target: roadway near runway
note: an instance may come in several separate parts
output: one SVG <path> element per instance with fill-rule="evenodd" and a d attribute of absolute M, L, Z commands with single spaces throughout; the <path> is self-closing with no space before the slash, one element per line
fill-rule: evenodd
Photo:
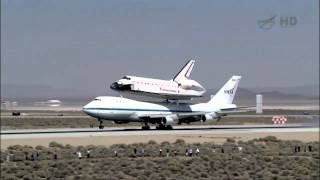
<path fill-rule="evenodd" d="M 145 143 L 151 140 L 153 140 L 159 143 L 164 141 L 173 142 L 177 139 L 183 139 L 189 143 L 193 143 L 214 142 L 218 144 L 224 143 L 227 138 L 232 138 L 245 141 L 251 139 L 269 136 L 275 136 L 280 139 L 287 140 L 314 141 L 319 141 L 319 129 L 317 125 L 304 124 L 290 124 L 286 125 L 234 125 L 204 126 L 200 125 L 178 126 L 174 126 L 174 130 L 141 130 L 136 127 L 114 128 L 108 128 L 101 130 L 90 128 L 53 129 L 31 130 L 7 130 L 1 132 L 1 148 L 3 149 L 13 145 L 28 145 L 33 146 L 40 145 L 47 146 L 50 142 L 55 141 L 62 144 L 81 145 L 107 145 L 118 144 Z"/>

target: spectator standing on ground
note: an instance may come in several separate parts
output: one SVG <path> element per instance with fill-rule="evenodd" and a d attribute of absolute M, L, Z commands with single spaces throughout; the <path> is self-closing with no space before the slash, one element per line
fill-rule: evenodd
<path fill-rule="evenodd" d="M 174 156 L 177 156 L 177 150 L 174 150 Z"/>
<path fill-rule="evenodd" d="M 185 150 L 185 155 L 188 156 L 188 149 Z"/>
<path fill-rule="evenodd" d="M 169 157 L 169 149 L 167 147 L 166 152 L 166 156 Z"/>
<path fill-rule="evenodd" d="M 117 157 L 118 155 L 117 150 L 114 150 L 114 156 Z"/>
<path fill-rule="evenodd" d="M 193 155 L 193 151 L 191 147 L 189 150 L 189 156 L 191 157 Z"/>
<path fill-rule="evenodd" d="M 160 147 L 159 152 L 159 156 L 162 156 L 162 149 Z"/>
<path fill-rule="evenodd" d="M 141 150 L 141 155 L 144 156 L 145 151 L 143 147 Z"/>
<path fill-rule="evenodd" d="M 33 152 L 31 156 L 31 161 L 34 161 L 35 160 Z"/>
<path fill-rule="evenodd" d="M 79 150 L 77 153 L 78 157 L 78 159 L 81 159 L 82 158 L 82 154 Z"/>
<path fill-rule="evenodd" d="M 134 155 L 138 154 L 137 153 L 137 149 L 135 147 L 134 149 Z"/>
<path fill-rule="evenodd" d="M 36 152 L 36 159 L 39 160 L 39 152 Z"/>
<path fill-rule="evenodd" d="M 54 160 L 57 160 L 58 156 L 57 157 L 57 153 L 54 153 Z"/>
<path fill-rule="evenodd" d="M 198 156 L 200 152 L 199 148 L 197 146 L 196 151 L 196 156 Z"/>
<path fill-rule="evenodd" d="M 87 158 L 90 158 L 90 155 L 91 151 L 89 150 L 87 150 Z"/>

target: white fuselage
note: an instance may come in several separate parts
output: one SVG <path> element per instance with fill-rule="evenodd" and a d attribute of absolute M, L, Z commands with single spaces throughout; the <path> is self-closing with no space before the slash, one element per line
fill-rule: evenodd
<path fill-rule="evenodd" d="M 212 112 L 216 112 L 220 110 L 220 109 L 214 106 L 208 106 L 207 103 L 191 104 L 187 104 L 183 103 L 179 104 L 175 103 L 159 103 L 143 102 L 124 98 L 118 97 L 102 96 L 97 98 L 83 107 L 83 111 L 89 115 L 98 118 L 107 120 L 118 121 L 144 121 L 139 117 L 144 116 L 148 116 L 149 114 L 156 115 L 161 115 L 165 116 L 180 113 L 188 113 L 203 112 L 203 114 Z"/>

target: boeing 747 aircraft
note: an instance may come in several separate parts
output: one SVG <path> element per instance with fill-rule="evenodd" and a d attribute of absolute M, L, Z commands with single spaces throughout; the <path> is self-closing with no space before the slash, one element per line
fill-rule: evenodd
<path fill-rule="evenodd" d="M 191 103 L 175 103 L 165 102 L 161 103 L 143 102 L 120 97 L 104 96 L 97 97 L 92 101 L 83 107 L 83 111 L 87 114 L 98 119 L 100 123 L 99 129 L 105 128 L 102 123 L 105 120 L 113 121 L 116 123 L 120 123 L 139 122 L 143 123 L 142 129 L 150 129 L 149 123 L 153 124 L 157 124 L 156 129 L 172 129 L 172 124 L 188 123 L 198 121 L 213 121 L 219 119 L 226 114 L 234 112 L 237 108 L 236 104 L 232 104 L 241 76 L 237 76 L 233 75 L 230 79 L 207 103 L 189 104 Z"/>
<path fill-rule="evenodd" d="M 201 97 L 206 91 L 204 87 L 197 82 L 193 80 L 189 79 L 192 70 L 196 60 L 189 60 L 188 62 L 172 80 L 164 80 L 148 78 L 132 76 L 125 76 L 121 79 L 111 84 L 110 88 L 121 93 L 127 93 L 146 96 L 153 97 L 170 100 L 189 100 L 195 97 Z"/>

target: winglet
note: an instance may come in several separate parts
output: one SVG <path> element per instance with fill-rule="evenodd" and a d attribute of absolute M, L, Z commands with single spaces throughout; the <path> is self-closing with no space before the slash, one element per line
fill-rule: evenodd
<path fill-rule="evenodd" d="M 174 81 L 178 82 L 182 80 L 187 78 L 188 79 L 191 73 L 195 63 L 195 60 L 191 60 L 193 59 L 189 60 L 186 64 L 173 79 Z"/>

